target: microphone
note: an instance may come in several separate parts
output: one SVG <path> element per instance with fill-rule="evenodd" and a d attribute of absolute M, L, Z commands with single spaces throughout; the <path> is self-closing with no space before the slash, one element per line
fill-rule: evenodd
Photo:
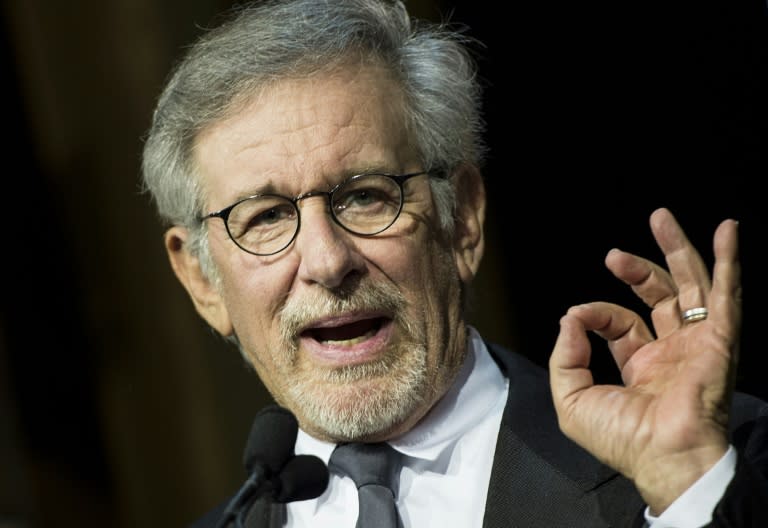
<path fill-rule="evenodd" d="M 279 476 L 279 486 L 276 487 L 275 500 L 282 503 L 306 500 L 318 497 L 325 491 L 329 480 L 329 472 L 325 463 L 318 457 L 311 455 L 296 455 L 285 464 Z"/>
<path fill-rule="evenodd" d="M 277 473 L 293 454 L 298 430 L 298 424 L 294 415 L 285 408 L 275 405 L 270 405 L 261 410 L 256 416 L 252 425 L 243 455 L 243 464 L 249 475 L 255 471 L 264 470 L 271 474 Z"/>
<path fill-rule="evenodd" d="M 258 498 L 267 494 L 271 500 L 283 503 L 298 500 L 305 500 L 319 496 L 326 489 L 329 477 L 328 468 L 322 460 L 312 455 L 294 455 L 294 447 L 298 430 L 298 423 L 294 415 L 286 409 L 276 405 L 271 405 L 261 410 L 255 417 L 244 452 L 243 462 L 249 477 L 227 505 L 216 528 L 225 528 L 234 517 L 237 527 L 241 526 L 249 505 Z"/>

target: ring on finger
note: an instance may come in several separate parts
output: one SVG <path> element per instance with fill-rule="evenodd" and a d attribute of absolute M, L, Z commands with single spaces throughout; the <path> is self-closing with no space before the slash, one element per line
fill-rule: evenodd
<path fill-rule="evenodd" d="M 708 311 L 706 307 L 696 307 L 683 311 L 681 315 L 683 322 L 687 323 L 699 321 L 706 319 L 708 315 Z"/>

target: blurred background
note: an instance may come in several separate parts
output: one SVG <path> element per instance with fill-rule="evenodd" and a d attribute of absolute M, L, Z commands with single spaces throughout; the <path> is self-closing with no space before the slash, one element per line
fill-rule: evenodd
<path fill-rule="evenodd" d="M 5 108 L 4 215 L 0 333 L 0 528 L 183 527 L 236 489 L 245 477 L 240 455 L 254 414 L 270 399 L 240 356 L 205 327 L 170 270 L 161 244 L 162 232 L 147 197 L 138 192 L 141 140 L 165 76 L 185 47 L 232 2 L 221 0 L 73 0 L 7 0 L 2 3 L 2 65 Z M 648 215 L 659 206 L 671 207 L 710 264 L 712 231 L 723 218 L 734 217 L 741 221 L 744 297 L 743 346 L 736 387 L 767 398 L 759 304 L 768 297 L 764 252 L 768 219 L 763 183 L 766 174 L 768 21 L 764 3 L 749 0 L 698 2 L 530 2 L 524 3 L 410 0 L 407 6 L 420 17 L 467 24 L 469 34 L 486 44 L 476 48 L 482 81 L 487 87 L 486 115 L 491 153 L 485 172 L 490 192 L 489 249 L 480 272 L 471 320 L 483 333 L 545 365 L 557 333 L 558 319 L 571 304 L 605 299 L 643 309 L 602 265 L 608 249 L 618 247 L 662 261 L 648 228 Z M 597 347 L 594 364 L 600 380 L 615 380 L 605 349 Z"/>

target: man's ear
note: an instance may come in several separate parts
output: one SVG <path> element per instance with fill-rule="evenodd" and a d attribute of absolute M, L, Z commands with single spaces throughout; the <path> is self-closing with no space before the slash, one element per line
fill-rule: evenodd
<path fill-rule="evenodd" d="M 462 164 L 453 175 L 456 183 L 456 217 L 454 237 L 454 252 L 458 271 L 463 282 L 467 283 L 471 282 L 478 270 L 484 251 L 484 226 L 486 210 L 486 197 L 484 184 L 481 173 L 476 166 L 469 164 Z"/>
<path fill-rule="evenodd" d="M 198 257 L 189 252 L 188 241 L 189 232 L 186 227 L 174 226 L 167 230 L 164 236 L 164 244 L 173 270 L 177 277 L 189 294 L 197 311 L 208 323 L 212 327 L 223 336 L 228 336 L 232 334 L 233 330 L 226 306 L 217 287 L 203 274 Z"/>

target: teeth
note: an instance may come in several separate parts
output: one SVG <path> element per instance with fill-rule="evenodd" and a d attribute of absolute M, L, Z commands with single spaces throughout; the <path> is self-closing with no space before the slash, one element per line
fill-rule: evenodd
<path fill-rule="evenodd" d="M 357 344 L 366 340 L 368 338 L 365 336 L 361 336 L 352 339 L 338 340 L 326 340 L 320 341 L 324 344 L 335 345 L 351 346 Z"/>
<path fill-rule="evenodd" d="M 321 343 L 330 345 L 341 346 L 352 346 L 365 341 L 375 334 L 375 330 L 371 330 L 365 334 L 349 339 L 336 340 L 330 339 L 326 340 L 322 340 Z"/>

